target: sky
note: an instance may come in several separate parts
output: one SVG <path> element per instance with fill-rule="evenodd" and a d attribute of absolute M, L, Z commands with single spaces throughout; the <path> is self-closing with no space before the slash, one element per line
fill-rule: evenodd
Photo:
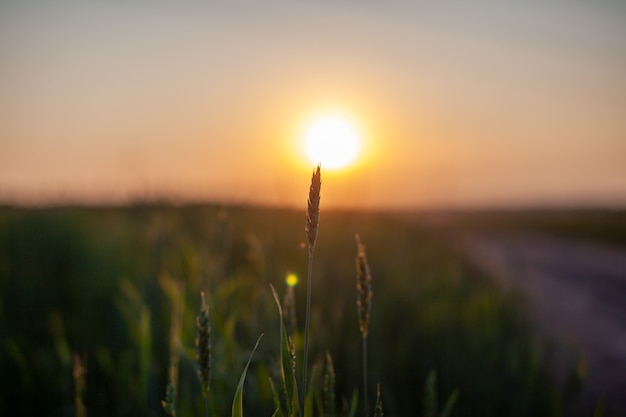
<path fill-rule="evenodd" d="M 320 114 L 340 115 L 352 123 L 362 139 L 361 153 L 353 167 L 334 172 L 322 168 L 322 204 L 331 207 L 385 208 L 534 207 L 626 207 L 626 1 L 454 1 L 450 2 L 321 0 L 313 2 L 263 1 L 85 1 L 0 1 L 0 202 L 31 204 L 70 202 L 103 203 L 155 199 L 304 206 L 313 165 L 302 152 L 305 127 Z"/>

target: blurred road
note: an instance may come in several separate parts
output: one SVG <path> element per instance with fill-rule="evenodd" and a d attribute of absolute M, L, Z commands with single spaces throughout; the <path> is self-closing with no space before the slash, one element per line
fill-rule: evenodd
<path fill-rule="evenodd" d="M 592 243 L 533 236 L 474 235 L 463 238 L 464 247 L 477 264 L 499 280 L 506 289 L 518 290 L 526 296 L 530 313 L 538 328 L 562 346 L 579 352 L 587 369 L 586 384 L 590 394 L 604 397 L 608 405 L 620 415 L 626 416 L 626 248 L 607 247 Z"/>

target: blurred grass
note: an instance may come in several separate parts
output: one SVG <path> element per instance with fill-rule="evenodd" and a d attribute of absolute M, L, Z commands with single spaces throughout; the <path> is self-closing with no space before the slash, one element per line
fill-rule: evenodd
<path fill-rule="evenodd" d="M 84 357 L 87 370 L 84 402 L 90 416 L 159 416 L 168 376 L 173 299 L 164 292 L 163 279 L 184 283 L 182 342 L 183 350 L 179 365 L 178 416 L 203 415 L 204 406 L 195 372 L 194 327 L 201 289 L 207 292 L 213 330 L 213 371 L 211 415 L 228 414 L 239 376 L 260 333 L 266 334 L 251 364 L 243 400 L 246 416 L 270 416 L 274 410 L 269 377 L 277 378 L 279 370 L 280 332 L 269 283 L 283 296 L 286 276 L 291 272 L 301 278 L 296 290 L 298 320 L 303 327 L 307 252 L 304 233 L 305 211 L 246 207 L 139 205 L 113 208 L 0 209 L 0 374 L 4 378 L 0 399 L 0 415 L 73 416 L 72 351 Z M 536 339 L 518 299 L 503 293 L 432 228 L 432 218 L 403 214 L 322 211 L 314 268 L 311 357 L 314 361 L 328 350 L 334 359 L 338 396 L 348 402 L 361 381 L 360 338 L 355 304 L 354 235 L 357 231 L 367 245 L 374 293 L 369 340 L 371 396 L 380 381 L 385 414 L 397 416 L 420 415 L 425 381 L 430 370 L 436 370 L 441 401 L 458 388 L 459 396 L 452 416 L 561 416 L 569 398 L 552 376 L 543 344 Z M 597 235 L 614 239 L 606 231 Z"/>

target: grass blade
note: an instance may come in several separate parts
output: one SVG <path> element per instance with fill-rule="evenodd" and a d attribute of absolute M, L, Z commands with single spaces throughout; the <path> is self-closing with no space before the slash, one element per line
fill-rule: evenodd
<path fill-rule="evenodd" d="M 272 378 L 269 378 L 269 382 L 272 394 L 274 405 L 276 409 L 273 415 L 273 416 L 278 417 L 283 417 L 284 415 L 280 401 L 280 398 L 276 389 L 273 381 Z"/>
<path fill-rule="evenodd" d="M 290 342 L 287 334 L 283 319 L 282 307 L 277 293 L 274 287 L 270 285 L 279 313 L 280 322 L 281 342 L 280 341 L 281 349 L 280 359 L 281 365 L 281 372 L 283 383 L 283 387 L 287 402 L 287 415 L 290 417 L 295 417 L 300 415 L 300 410 L 296 377 L 295 372 L 295 360 L 293 356 L 293 346 Z"/>
<path fill-rule="evenodd" d="M 261 334 L 258 339 L 251 353 L 247 363 L 243 371 L 238 384 L 233 400 L 231 416 L 234 417 L 243 417 L 243 389 L 246 376 L 250 363 L 255 352 L 259 345 L 261 338 L 264 336 Z"/>
<path fill-rule="evenodd" d="M 437 404 L 436 373 L 434 370 L 431 370 L 427 377 L 425 386 L 424 390 L 424 394 L 423 403 L 424 409 L 423 413 L 424 417 L 436 417 L 437 409 Z"/>
<path fill-rule="evenodd" d="M 320 372 L 320 368 L 317 363 L 313 367 L 311 377 L 309 382 L 309 386 L 306 392 L 306 396 L 304 402 L 304 417 L 313 417 L 314 393 L 315 392 L 314 388 L 317 383 L 319 376 Z"/>
<path fill-rule="evenodd" d="M 324 398 L 324 413 L 325 417 L 337 417 L 336 402 L 336 396 L 335 389 L 336 377 L 335 373 L 334 366 L 330 353 L 326 350 L 326 368 L 324 378 L 323 392 Z"/>
<path fill-rule="evenodd" d="M 354 389 L 350 404 L 344 403 L 344 414 L 348 417 L 355 417 L 357 411 L 358 405 L 358 390 Z M 345 398 L 344 401 L 345 403 Z"/>
<path fill-rule="evenodd" d="M 458 390 L 455 390 L 450 396 L 446 402 L 445 406 L 440 415 L 440 417 L 448 417 L 451 413 L 457 401 L 458 397 Z"/>

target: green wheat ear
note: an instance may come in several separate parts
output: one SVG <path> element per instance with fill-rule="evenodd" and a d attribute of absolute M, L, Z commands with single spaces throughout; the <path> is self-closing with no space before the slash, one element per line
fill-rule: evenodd
<path fill-rule="evenodd" d="M 206 303 L 204 292 L 201 292 L 201 297 L 202 303 L 200 312 L 196 318 L 197 332 L 195 342 L 197 350 L 198 374 L 202 387 L 202 393 L 205 398 L 208 398 L 210 387 L 211 359 L 211 328 L 209 320 L 209 309 Z"/>
<path fill-rule="evenodd" d="M 165 413 L 169 416 L 176 417 L 175 406 L 175 397 L 176 395 L 175 388 L 171 380 L 166 387 L 166 393 L 165 400 L 161 400 L 161 404 Z"/>
<path fill-rule="evenodd" d="M 86 384 L 85 379 L 85 375 L 87 371 L 84 365 L 82 360 L 78 354 L 74 353 L 73 358 L 73 367 L 74 389 L 75 409 L 75 413 L 76 417 L 86 417 L 87 413 L 86 408 L 83 401 L 83 393 L 85 389 Z"/>

